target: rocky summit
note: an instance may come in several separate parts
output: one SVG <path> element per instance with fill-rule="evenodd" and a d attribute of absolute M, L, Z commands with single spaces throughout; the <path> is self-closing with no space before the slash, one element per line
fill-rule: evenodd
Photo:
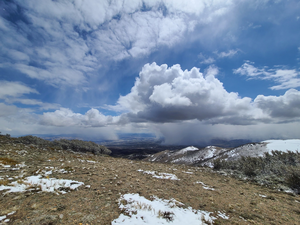
<path fill-rule="evenodd" d="M 88 143 L 82 152 L 78 146 L 85 143 L 67 144 L 39 143 L 31 137 L 26 141 L 16 138 L 0 135 L 0 224 L 90 224 L 187 224 L 241 224 L 299 224 L 300 218 L 300 198 L 297 194 L 284 192 L 254 183 L 246 179 L 237 179 L 226 174 L 207 167 L 201 167 L 155 162 L 137 161 L 121 158 L 114 158 L 108 155 L 109 151 L 95 151 Z M 196 149 L 185 149 L 187 153 L 191 152 Z"/>

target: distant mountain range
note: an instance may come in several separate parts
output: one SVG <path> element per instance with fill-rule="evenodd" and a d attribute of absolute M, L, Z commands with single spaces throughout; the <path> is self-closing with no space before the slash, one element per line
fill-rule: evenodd
<path fill-rule="evenodd" d="M 274 150 L 283 151 L 291 151 L 293 152 L 300 151 L 300 139 L 292 139 L 290 140 L 269 140 L 257 143 L 250 143 L 242 145 L 238 147 L 232 148 L 225 148 L 214 146 L 208 146 L 201 149 L 191 146 L 175 151 L 167 150 L 154 154 L 148 156 L 144 161 L 158 162 L 190 165 L 197 166 L 206 166 L 213 167 L 213 160 L 219 159 L 231 161 L 236 160 L 244 156 L 256 157 L 263 156 L 265 152 L 270 152 Z"/>
<path fill-rule="evenodd" d="M 179 150 L 187 146 L 185 145 L 164 145 L 164 138 L 157 138 L 156 135 L 149 133 L 118 133 L 118 140 L 96 140 L 88 138 L 89 137 L 83 138 L 76 134 L 66 134 L 60 135 L 44 134 L 32 134 L 35 136 L 51 141 L 61 139 L 77 139 L 87 141 L 91 141 L 101 145 L 105 145 L 107 147 L 112 150 L 112 155 L 115 156 L 129 157 L 141 159 L 146 157 L 150 154 L 152 154 L 166 150 Z M 251 140 L 243 139 L 228 140 L 220 139 L 214 139 L 199 144 L 195 146 L 200 149 L 208 145 L 211 145 L 223 148 L 231 148 L 239 146 L 247 143 L 251 143 Z"/>

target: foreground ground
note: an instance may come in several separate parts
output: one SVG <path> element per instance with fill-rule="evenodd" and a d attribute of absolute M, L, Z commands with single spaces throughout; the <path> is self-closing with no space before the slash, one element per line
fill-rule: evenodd
<path fill-rule="evenodd" d="M 119 206 L 121 196 L 128 193 L 136 193 L 148 199 L 152 199 L 156 196 L 161 199 L 175 199 L 183 204 L 182 208 L 208 211 L 215 217 L 213 224 L 300 224 L 300 195 L 294 195 L 273 190 L 216 173 L 206 168 L 202 168 L 128 160 L 106 156 L 97 156 L 90 154 L 81 154 L 70 151 L 54 149 L 49 147 L 11 143 L 11 139 L 2 137 L 0 143 L 0 224 L 110 224 L 122 214 L 127 214 Z M 49 181 L 55 183 L 56 179 L 72 180 L 70 187 L 50 188 L 46 191 L 43 186 Z M 30 183 L 27 178 L 37 176 L 42 180 L 40 184 Z M 162 219 L 171 224 L 167 215 L 162 215 Z M 72 190 L 76 185 L 77 189 Z"/>

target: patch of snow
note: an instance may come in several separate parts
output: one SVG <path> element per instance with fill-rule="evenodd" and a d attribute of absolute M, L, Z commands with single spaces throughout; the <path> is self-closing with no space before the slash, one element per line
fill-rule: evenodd
<path fill-rule="evenodd" d="M 0 187 L 0 191 L 3 190 L 7 190 L 7 194 L 9 192 L 23 192 L 32 188 L 40 187 L 41 191 L 50 192 L 55 192 L 64 194 L 67 193 L 66 190 L 73 190 L 84 184 L 85 183 L 71 180 L 62 179 L 48 178 L 50 179 L 45 178 L 41 178 L 41 176 L 42 175 L 32 176 L 26 178 L 20 182 L 15 181 L 10 184 L 10 186 L 6 186 L 2 185 Z"/>
<path fill-rule="evenodd" d="M 184 173 L 189 174 L 193 174 L 193 172 L 187 171 L 181 171 Z"/>
<path fill-rule="evenodd" d="M 169 173 L 159 173 L 155 171 L 146 171 L 139 169 L 138 172 L 144 172 L 142 173 L 152 175 L 152 177 L 160 179 L 164 179 L 177 180 L 181 180 L 179 179 L 178 179 L 176 175 Z"/>
<path fill-rule="evenodd" d="M 11 215 L 15 213 L 17 211 L 13 211 L 9 213 L 6 215 Z"/>
<path fill-rule="evenodd" d="M 228 217 L 226 214 L 219 211 L 218 212 L 218 217 L 220 217 L 227 220 L 229 219 L 229 215 Z"/>
<path fill-rule="evenodd" d="M 3 222 L 7 223 L 8 221 L 9 223 L 10 219 L 6 219 L 6 217 L 15 213 L 17 212 L 15 211 L 13 211 L 7 214 L 8 215 L 0 216 L 0 223 L 3 219 L 4 221 Z"/>
<path fill-rule="evenodd" d="M 12 165 L 8 165 L 0 164 L 2 166 L 5 168 L 10 168 L 11 166 Z"/>
<path fill-rule="evenodd" d="M 0 221 L 4 220 L 5 218 L 6 220 L 6 215 L 2 216 L 0 216 Z"/>
<path fill-rule="evenodd" d="M 119 217 L 111 222 L 111 225 L 120 224 L 126 225 L 141 224 L 167 224 L 180 225 L 184 224 L 195 225 L 206 224 L 204 220 L 212 223 L 215 218 L 210 216 L 210 212 L 192 209 L 191 207 L 185 208 L 178 207 L 184 205 L 174 199 L 168 200 L 160 199 L 154 195 L 152 201 L 147 199 L 142 196 L 138 194 L 124 194 L 119 200 L 119 207 L 125 214 L 121 213 Z"/>
<path fill-rule="evenodd" d="M 238 217 L 244 221 L 248 221 L 246 219 L 240 216 Z"/>
<path fill-rule="evenodd" d="M 46 172 L 43 174 L 47 175 L 51 175 L 52 174 L 52 170 L 48 171 L 44 171 Z"/>
<path fill-rule="evenodd" d="M 208 186 L 202 182 L 198 181 L 197 180 L 196 184 L 201 184 L 204 189 L 209 190 L 215 190 L 215 189 Z"/>

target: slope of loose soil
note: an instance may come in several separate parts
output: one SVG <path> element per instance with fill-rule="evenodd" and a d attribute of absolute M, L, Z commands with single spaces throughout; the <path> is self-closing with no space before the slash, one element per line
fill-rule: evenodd
<path fill-rule="evenodd" d="M 9 224 L 109 224 L 122 213 L 118 206 L 118 200 L 121 195 L 128 193 L 136 193 L 149 199 L 154 195 L 162 199 L 175 199 L 183 203 L 185 207 L 191 207 L 197 210 L 204 210 L 212 213 L 216 217 L 215 224 L 299 224 L 300 218 L 300 197 L 275 191 L 243 181 L 241 181 L 212 172 L 210 169 L 175 165 L 136 161 L 106 156 L 97 156 L 90 154 L 81 154 L 69 151 L 54 149 L 46 147 L 41 148 L 35 145 L 13 144 L 9 138 L 0 137 L 0 187 L 15 181 L 21 182 L 26 177 L 39 174 L 47 178 L 68 179 L 85 183 L 76 190 L 63 194 L 49 192 L 33 191 L 10 193 L 5 190 L 0 191 L 0 218 L 5 216 Z M 179 179 L 162 179 L 156 178 L 161 173 L 169 173 L 175 175 Z M 220 211 L 230 217 L 228 220 L 217 216 Z M 65 174 L 59 171 L 68 171 Z M 46 172 L 51 170 L 52 174 Z"/>

